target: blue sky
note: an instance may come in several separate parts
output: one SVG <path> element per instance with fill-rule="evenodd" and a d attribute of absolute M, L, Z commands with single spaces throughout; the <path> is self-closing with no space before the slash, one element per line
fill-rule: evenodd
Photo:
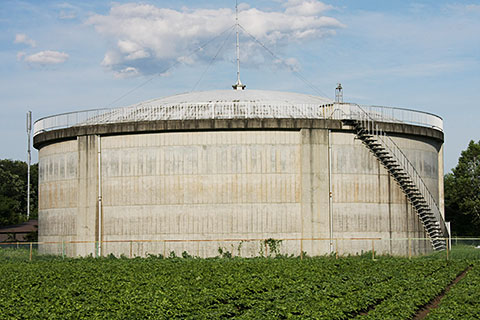
<path fill-rule="evenodd" d="M 234 36 L 231 30 L 235 1 L 93 1 L 23 1 L 1 0 L 0 8 L 0 158 L 26 160 L 25 112 L 32 109 L 34 119 L 58 113 L 111 106 L 123 106 L 154 98 L 193 90 L 228 89 L 235 81 Z M 240 24 L 277 54 L 275 59 L 252 42 L 248 35 L 242 34 L 242 81 L 251 89 L 282 90 L 321 95 L 333 98 L 336 82 L 342 82 L 345 100 L 356 103 L 405 107 L 434 113 L 443 117 L 445 130 L 445 164 L 446 172 L 456 165 L 458 157 L 470 140 L 480 141 L 480 1 L 376 1 L 336 0 L 320 2 L 315 0 L 263 0 L 259 1 L 240 1 Z M 299 80 L 291 71 L 298 70 L 316 89 Z M 192 55 L 192 51 L 219 34 L 208 46 Z M 149 79 L 153 79 L 123 98 L 117 99 Z"/>

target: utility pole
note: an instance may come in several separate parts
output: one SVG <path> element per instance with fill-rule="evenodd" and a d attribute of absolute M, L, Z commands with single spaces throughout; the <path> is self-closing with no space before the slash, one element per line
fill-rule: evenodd
<path fill-rule="evenodd" d="M 27 220 L 29 220 L 30 214 L 30 176 L 31 154 L 31 134 L 32 116 L 32 112 L 28 111 L 26 115 L 26 120 L 27 138 L 28 142 L 27 151 Z"/>

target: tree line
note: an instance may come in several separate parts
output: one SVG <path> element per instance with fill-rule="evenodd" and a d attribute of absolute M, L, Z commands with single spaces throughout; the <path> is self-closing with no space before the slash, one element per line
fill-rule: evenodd
<path fill-rule="evenodd" d="M 445 174 L 444 181 L 445 207 L 446 221 L 450 221 L 452 226 L 452 234 L 459 236 L 480 236 L 480 140 L 476 143 L 471 140 L 467 148 L 462 152 L 457 165 L 452 171 L 452 173 Z"/>
<path fill-rule="evenodd" d="M 446 220 L 452 222 L 452 234 L 460 236 L 480 236 L 480 142 L 470 141 L 467 149 L 462 152 L 457 165 L 451 172 L 444 176 L 445 208 Z M 26 221 L 27 203 L 27 164 L 22 161 L 5 160 L 0 160 L 0 226 L 16 224 Z M 31 168 L 31 213 L 30 218 L 35 219 L 38 215 L 38 164 L 33 164 Z"/>
<path fill-rule="evenodd" d="M 0 226 L 6 226 L 21 223 L 27 221 L 27 163 L 23 161 L 4 159 L 0 161 Z M 38 164 L 31 165 L 30 210 L 30 219 L 36 219 L 38 216 Z"/>

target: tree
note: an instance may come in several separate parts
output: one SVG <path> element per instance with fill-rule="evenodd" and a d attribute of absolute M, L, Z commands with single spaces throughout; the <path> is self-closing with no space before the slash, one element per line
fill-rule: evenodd
<path fill-rule="evenodd" d="M 471 140 L 467 148 L 462 152 L 457 165 L 450 174 L 445 175 L 444 183 L 445 189 L 445 202 L 446 220 L 452 222 L 452 233 L 456 235 L 469 236 L 480 236 L 480 141 L 476 143 Z"/>
<path fill-rule="evenodd" d="M 22 204 L 21 197 L 27 193 L 22 191 L 24 185 L 18 176 L 6 170 L 0 165 L 0 225 L 4 225 L 20 223 L 24 220 L 21 210 Z"/>
<path fill-rule="evenodd" d="M 15 224 L 23 222 L 26 220 L 27 194 L 27 163 L 20 161 L 0 160 L 0 226 Z M 38 187 L 38 164 L 31 166 L 31 193 L 30 195 L 31 213 L 30 217 L 33 218 L 37 217 Z"/>

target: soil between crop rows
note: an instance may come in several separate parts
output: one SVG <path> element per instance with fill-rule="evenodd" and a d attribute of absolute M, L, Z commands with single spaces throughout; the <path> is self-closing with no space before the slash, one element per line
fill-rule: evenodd
<path fill-rule="evenodd" d="M 470 266 L 467 268 L 454 279 L 443 291 L 427 304 L 421 307 L 417 312 L 417 313 L 413 319 L 414 320 L 421 320 L 425 318 L 431 310 L 437 308 L 443 298 L 454 285 L 455 285 L 466 276 L 466 275 L 472 268 L 472 266 Z"/>

